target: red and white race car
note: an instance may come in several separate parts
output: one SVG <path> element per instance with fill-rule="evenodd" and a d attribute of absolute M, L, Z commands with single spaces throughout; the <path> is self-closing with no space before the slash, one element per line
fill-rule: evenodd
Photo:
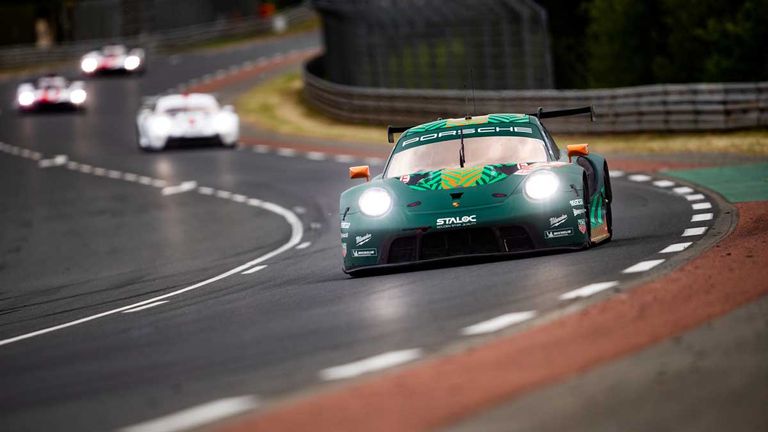
<path fill-rule="evenodd" d="M 93 75 L 101 73 L 142 73 L 145 69 L 145 53 L 143 49 L 139 48 L 128 49 L 125 45 L 107 45 L 99 49 L 86 53 L 81 59 L 80 68 L 85 75 Z"/>
<path fill-rule="evenodd" d="M 15 103 L 18 110 L 22 112 L 27 112 L 48 109 L 69 109 L 80 110 L 84 108 L 87 96 L 83 81 L 69 81 L 64 77 L 57 75 L 47 75 L 30 82 L 21 83 L 17 88 L 16 99 Z"/>

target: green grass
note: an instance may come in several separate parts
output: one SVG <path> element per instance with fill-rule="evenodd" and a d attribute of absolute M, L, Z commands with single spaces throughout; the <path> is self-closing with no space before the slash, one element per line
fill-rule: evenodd
<path fill-rule="evenodd" d="M 290 72 L 265 82 L 246 92 L 236 103 L 238 111 L 245 121 L 250 121 L 264 129 L 283 134 L 316 137 L 325 139 L 375 144 L 390 148 L 386 140 L 386 133 L 384 127 L 345 123 L 331 118 L 307 105 L 302 97 L 302 82 L 299 72 Z M 560 145 L 579 143 L 588 143 L 593 151 L 604 153 L 662 154 L 667 153 L 728 153 L 761 156 L 768 156 L 768 130 L 758 130 L 727 132 L 615 134 L 556 134 L 555 137 Z"/>

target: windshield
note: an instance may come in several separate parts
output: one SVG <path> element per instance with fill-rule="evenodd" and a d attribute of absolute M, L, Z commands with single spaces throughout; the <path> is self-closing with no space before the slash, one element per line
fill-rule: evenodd
<path fill-rule="evenodd" d="M 542 140 L 532 138 L 512 136 L 487 136 L 483 137 L 464 138 L 464 149 L 465 167 L 475 167 L 496 164 L 547 162 L 547 155 L 545 145 Z M 461 168 L 460 158 L 461 140 L 457 139 L 419 146 L 396 153 L 392 158 L 386 176 L 390 178 L 420 172 L 433 171 L 443 169 L 456 169 Z"/>

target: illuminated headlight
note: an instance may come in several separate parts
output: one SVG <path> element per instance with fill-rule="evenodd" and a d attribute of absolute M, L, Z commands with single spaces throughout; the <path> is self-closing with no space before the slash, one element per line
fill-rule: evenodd
<path fill-rule="evenodd" d="M 375 217 L 383 215 L 389 211 L 391 207 L 392 201 L 391 197 L 388 192 L 380 188 L 372 188 L 365 191 L 360 197 L 358 203 L 362 213 L 368 216 Z"/>
<path fill-rule="evenodd" d="M 79 105 L 85 102 L 86 98 L 87 95 L 85 90 L 81 89 L 74 89 L 70 94 L 70 99 L 71 103 Z"/>
<path fill-rule="evenodd" d="M 124 63 L 124 68 L 127 70 L 131 71 L 137 69 L 140 65 L 141 61 L 139 57 L 134 55 L 130 55 L 125 58 Z"/>
<path fill-rule="evenodd" d="M 29 106 L 33 104 L 35 100 L 35 97 L 33 93 L 34 92 L 27 91 L 20 93 L 18 96 L 18 102 L 20 106 Z"/>
<path fill-rule="evenodd" d="M 154 117 L 150 119 L 149 126 L 150 133 L 156 135 L 164 136 L 168 135 L 172 127 L 172 123 L 170 119 L 166 117 Z"/>
<path fill-rule="evenodd" d="M 81 67 L 82 71 L 86 73 L 90 73 L 94 72 L 97 68 L 98 66 L 98 62 L 95 58 L 89 57 L 84 59 L 81 62 Z"/>
<path fill-rule="evenodd" d="M 529 175 L 525 182 L 524 189 L 526 195 L 530 198 L 536 200 L 542 200 L 551 197 L 557 190 L 559 186 L 559 180 L 556 175 L 549 171 L 538 171 Z"/>
<path fill-rule="evenodd" d="M 217 132 L 224 134 L 233 132 L 237 125 L 236 117 L 228 113 L 222 113 L 215 116 L 213 122 L 214 122 L 214 126 Z"/>

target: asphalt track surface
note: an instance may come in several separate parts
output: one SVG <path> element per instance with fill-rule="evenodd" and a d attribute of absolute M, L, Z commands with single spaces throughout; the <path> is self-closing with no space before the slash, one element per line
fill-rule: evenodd
<path fill-rule="evenodd" d="M 428 356 L 467 338 L 460 333 L 467 326 L 512 312 L 537 311 L 540 315 L 555 314 L 573 304 L 560 298 L 562 294 L 597 282 L 620 281 L 620 289 L 673 268 L 698 250 L 696 244 L 649 271 L 622 275 L 622 270 L 658 256 L 659 250 L 682 241 L 681 234 L 691 226 L 692 206 L 682 193 L 619 176 L 613 180 L 615 240 L 588 251 L 449 265 L 351 280 L 341 272 L 337 196 L 350 185 L 345 164 L 290 155 L 209 148 L 146 154 L 136 149 L 134 118 L 142 96 L 160 93 L 181 83 L 247 60 L 319 46 L 316 35 L 300 35 L 235 50 L 208 54 L 193 53 L 152 59 L 144 77 L 112 77 L 88 81 L 89 109 L 85 114 L 18 115 L 5 108 L 0 116 L 0 141 L 18 148 L 0 152 L 0 430 L 106 430 L 129 426 L 218 399 L 253 394 L 263 405 L 323 384 L 323 369 L 386 352 L 411 349 Z M 115 312 L 94 319 L 20 340 L 13 338 L 108 312 Z M 0 100 L 12 101 L 16 82 L 0 82 Z M 256 265 L 247 263 L 281 248 L 286 250 L 256 264 L 267 267 L 244 275 Z M 196 186 L 165 195 L 164 188 L 194 181 Z M 201 283 L 211 281 L 191 290 L 146 303 L 139 303 Z M 720 214 L 716 201 L 707 199 L 715 218 Z M 126 314 L 126 305 L 152 306 Z M 288 223 L 291 216 L 301 220 L 299 231 Z M 272 203 L 289 212 L 287 217 L 263 202 Z M 67 155 L 67 160 L 52 161 L 54 155 Z M 714 238 L 718 233 L 707 233 L 697 238 Z M 29 149 L 23 158 L 17 149 Z"/>

